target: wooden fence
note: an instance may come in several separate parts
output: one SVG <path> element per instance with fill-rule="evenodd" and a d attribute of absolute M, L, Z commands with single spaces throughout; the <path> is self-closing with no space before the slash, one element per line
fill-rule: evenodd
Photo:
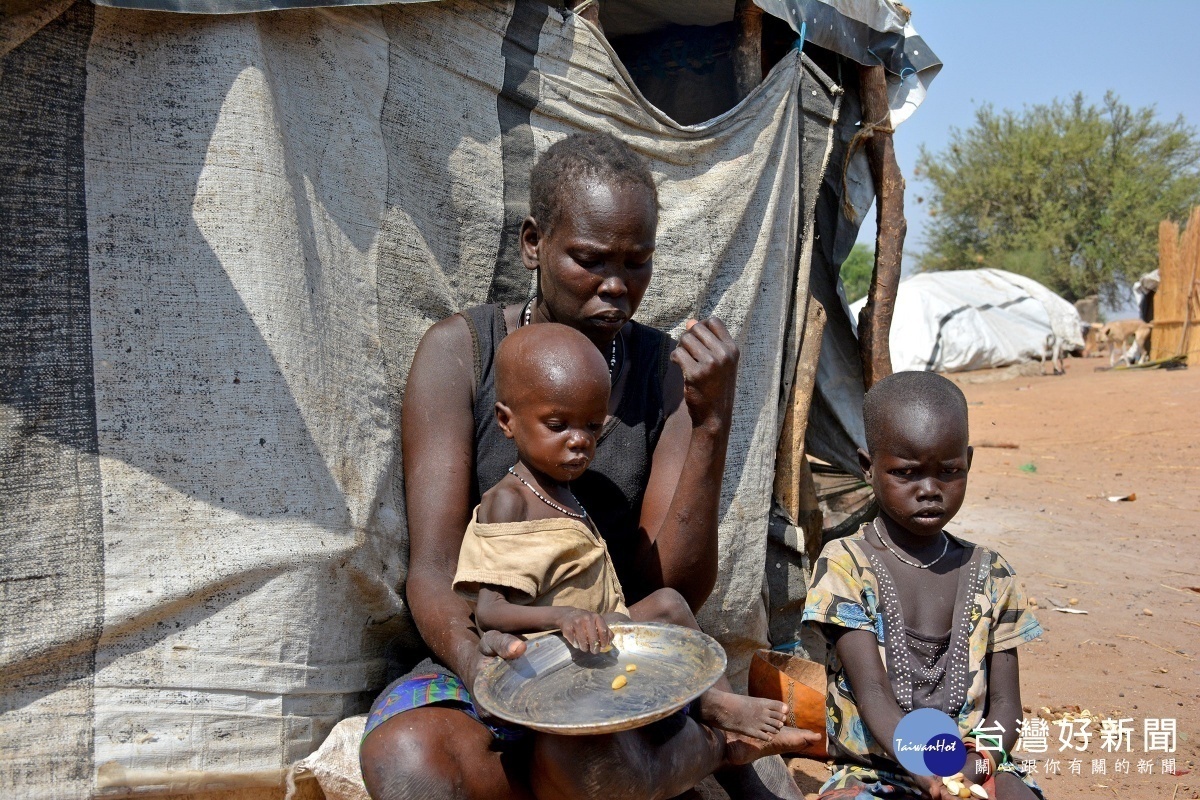
<path fill-rule="evenodd" d="M 1151 359 L 1156 360 L 1186 354 L 1191 365 L 1200 365 L 1200 335 L 1195 331 L 1200 322 L 1200 286 L 1198 270 L 1200 263 L 1200 206 L 1193 209 L 1182 235 L 1177 223 L 1168 220 L 1161 222 L 1159 232 L 1159 261 L 1160 283 L 1154 298 L 1154 328 L 1151 340 Z"/>

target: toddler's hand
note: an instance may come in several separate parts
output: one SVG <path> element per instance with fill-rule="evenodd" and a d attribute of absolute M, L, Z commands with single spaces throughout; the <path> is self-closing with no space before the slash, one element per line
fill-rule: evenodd
<path fill-rule="evenodd" d="M 612 640 L 612 633 L 604 619 L 596 613 L 576 608 L 569 608 L 564 610 L 559 626 L 566 641 L 578 650 L 594 653 L 598 653 L 610 648 Z"/>

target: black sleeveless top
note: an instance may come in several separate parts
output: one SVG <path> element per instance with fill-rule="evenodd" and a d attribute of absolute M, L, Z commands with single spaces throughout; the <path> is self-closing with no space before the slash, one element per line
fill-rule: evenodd
<path fill-rule="evenodd" d="M 675 342 L 666 334 L 633 321 L 626 340 L 630 370 L 622 398 L 598 438 L 595 457 L 587 471 L 570 486 L 605 539 L 629 604 L 645 595 L 638 587 L 634 563 L 643 497 L 651 471 L 652 457 L 665 421 L 663 382 Z M 496 349 L 507 333 L 502 307 L 489 303 L 460 312 L 470 327 L 474 347 L 475 393 L 473 412 L 475 427 L 475 470 L 471 504 L 477 504 L 482 493 L 497 483 L 517 461 L 516 445 L 504 436 L 494 419 L 495 393 L 494 358 Z"/>

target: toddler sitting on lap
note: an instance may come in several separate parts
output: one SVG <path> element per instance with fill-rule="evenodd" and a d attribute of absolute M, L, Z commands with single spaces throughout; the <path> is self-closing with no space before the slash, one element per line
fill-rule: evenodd
<path fill-rule="evenodd" d="M 662 588 L 627 608 L 604 540 L 570 489 L 570 482 L 586 470 L 607 420 L 610 388 L 609 366 L 595 345 L 580 332 L 562 325 L 547 323 L 522 327 L 505 338 L 497 353 L 496 422 L 517 447 L 518 461 L 501 481 L 484 493 L 464 537 L 453 588 L 476 602 L 475 619 L 480 631 L 493 629 L 516 634 L 560 629 L 571 646 L 595 653 L 607 648 L 612 640 L 610 621 L 659 621 L 699 629 L 690 608 L 677 590 Z M 767 755 L 798 750 L 820 738 L 816 733 L 784 725 L 789 708 L 781 702 L 735 695 L 725 678 L 698 699 L 698 719 L 725 732 L 731 760 L 742 763 Z"/>

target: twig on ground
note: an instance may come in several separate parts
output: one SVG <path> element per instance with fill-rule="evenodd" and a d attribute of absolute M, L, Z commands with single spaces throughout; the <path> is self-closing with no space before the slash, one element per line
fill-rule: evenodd
<path fill-rule="evenodd" d="M 1117 638 L 1125 639 L 1140 642 L 1164 651 L 1176 656 L 1189 660 L 1195 660 L 1193 657 L 1148 641 L 1139 637 L 1126 634 L 1116 634 Z"/>
<path fill-rule="evenodd" d="M 1090 585 L 1096 585 L 1096 583 L 1094 582 L 1077 579 L 1062 578 L 1061 577 L 1039 572 L 1037 573 L 1032 573 L 1036 576 L 1051 578 L 1058 581 L 1062 581 L 1070 583 L 1076 583 Z"/>

